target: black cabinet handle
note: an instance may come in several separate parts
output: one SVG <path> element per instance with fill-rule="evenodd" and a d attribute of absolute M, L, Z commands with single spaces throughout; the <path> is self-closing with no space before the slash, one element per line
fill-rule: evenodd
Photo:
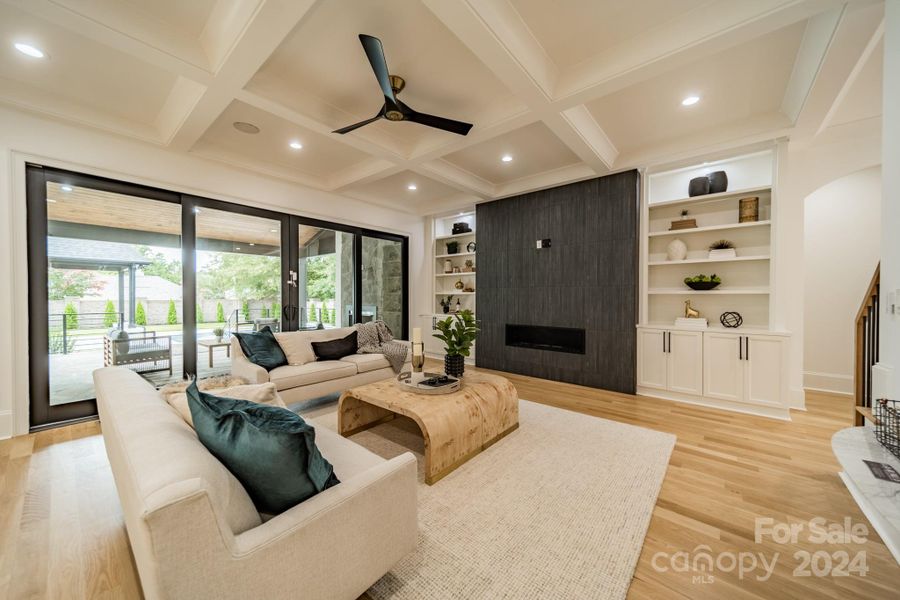
<path fill-rule="evenodd" d="M 743 360 L 743 336 L 739 336 L 739 360 Z"/>
<path fill-rule="evenodd" d="M 667 332 L 668 334 L 668 353 L 671 353 L 671 332 Z"/>
<path fill-rule="evenodd" d="M 746 337 L 746 344 L 745 357 L 749 362 L 750 358 L 749 355 L 750 355 L 749 350 L 750 346 L 749 345 L 749 337 Z"/>

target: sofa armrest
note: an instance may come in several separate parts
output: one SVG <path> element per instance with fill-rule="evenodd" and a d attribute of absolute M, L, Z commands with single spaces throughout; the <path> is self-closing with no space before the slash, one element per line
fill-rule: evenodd
<path fill-rule="evenodd" d="M 270 382 L 268 373 L 264 368 L 249 361 L 244 354 L 236 338 L 232 338 L 231 345 L 231 375 L 245 378 L 252 384 L 258 384 Z"/>
<path fill-rule="evenodd" d="M 178 494 L 167 494 L 169 502 L 144 515 L 151 531 L 162 593 L 157 597 L 176 598 L 266 598 L 272 600 L 303 598 L 356 599 L 415 547 L 417 542 L 417 479 L 416 458 L 410 453 L 405 453 L 346 480 L 248 531 L 233 536 L 221 519 L 216 517 L 205 491 L 179 490 Z"/>

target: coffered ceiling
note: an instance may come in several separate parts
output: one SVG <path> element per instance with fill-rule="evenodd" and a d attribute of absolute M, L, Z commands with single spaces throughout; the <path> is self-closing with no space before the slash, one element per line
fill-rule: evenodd
<path fill-rule="evenodd" d="M 202 157 L 420 215 L 645 165 L 661 159 L 792 135 L 814 135 L 826 120 L 832 125 L 877 117 L 881 113 L 868 88 L 879 86 L 881 2 L 870 0 L 555 0 L 190 0 L 0 0 L 0 102 Z M 379 121 L 343 136 L 331 131 L 378 113 L 384 100 L 357 37 L 361 32 L 381 38 L 390 72 L 407 80 L 401 99 L 418 111 L 475 123 L 466 137 L 406 122 Z M 44 51 L 44 59 L 23 55 L 13 48 L 22 42 Z M 250 123 L 260 131 L 252 135 L 235 130 L 234 122 Z M 681 105 L 688 95 L 700 98 L 696 105 Z M 840 85 L 840 77 L 853 80 L 854 86 Z"/>

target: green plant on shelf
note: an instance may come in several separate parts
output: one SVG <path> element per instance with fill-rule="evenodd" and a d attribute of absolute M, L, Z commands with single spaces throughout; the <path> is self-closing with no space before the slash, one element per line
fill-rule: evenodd
<path fill-rule="evenodd" d="M 709 250 L 720 250 L 731 249 L 735 248 L 734 244 L 731 242 L 725 239 L 716 241 L 709 245 Z"/>
<path fill-rule="evenodd" d="M 714 274 L 710 275 L 701 274 L 691 277 L 686 277 L 683 282 L 687 284 L 692 283 L 721 283 L 721 279 L 718 275 Z"/>

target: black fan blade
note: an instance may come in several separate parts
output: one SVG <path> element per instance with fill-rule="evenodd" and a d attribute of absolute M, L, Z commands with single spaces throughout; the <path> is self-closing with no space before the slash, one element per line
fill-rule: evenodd
<path fill-rule="evenodd" d="M 404 105 L 403 108 L 408 109 L 404 112 L 405 120 L 414 122 L 460 135 L 465 136 L 473 126 L 472 124 L 445 118 L 415 111 Z"/>
<path fill-rule="evenodd" d="M 331 133 L 345 134 L 363 126 L 371 123 L 383 117 L 383 112 L 381 112 L 374 117 L 340 129 L 334 131 Z"/>
<path fill-rule="evenodd" d="M 390 83 L 389 72 L 384 54 L 382 43 L 378 38 L 360 33 L 359 38 L 362 44 L 373 71 L 387 101 L 397 104 L 397 100 Z"/>

